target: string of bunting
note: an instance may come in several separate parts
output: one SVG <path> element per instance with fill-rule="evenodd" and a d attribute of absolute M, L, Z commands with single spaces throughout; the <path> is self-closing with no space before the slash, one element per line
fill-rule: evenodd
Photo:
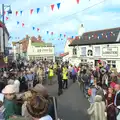
<path fill-rule="evenodd" d="M 58 39 L 59 41 L 60 39 L 63 40 L 63 38 L 66 38 L 66 34 L 64 34 L 63 35 L 61 34 L 59 35 L 60 38 Z M 17 25 L 21 25 L 22 27 L 25 27 L 25 24 L 24 23 L 21 23 L 19 21 L 17 21 Z M 52 36 L 54 35 L 54 32 L 46 31 L 46 33 L 47 35 L 51 35 Z M 40 28 L 37 27 L 32 27 L 32 30 L 37 30 L 39 32 L 40 31 Z M 74 37 L 73 35 L 71 38 L 73 39 Z M 62 37 L 64 37 L 62 38 Z"/>
<path fill-rule="evenodd" d="M 110 39 L 108 38 L 116 36 L 116 32 L 120 31 L 119 30 L 116 30 L 112 31 L 103 32 L 96 34 L 98 33 L 94 33 L 91 35 L 85 34 L 83 37 L 83 39 L 88 40 L 94 39 L 98 39 L 98 40 L 103 38 L 107 39 L 105 38 Z"/>
<path fill-rule="evenodd" d="M 53 4 L 49 5 L 50 8 L 53 12 L 56 5 L 58 10 L 59 10 L 61 6 L 61 3 L 60 2 L 56 4 Z M 42 9 L 38 7 L 38 8 L 28 10 L 30 11 L 28 12 L 32 15 L 34 13 L 40 14 L 39 13 L 41 10 Z M 13 13 L 17 16 L 20 15 L 22 16 L 24 11 L 22 10 L 17 10 Z M 80 2 L 80 0 L 75 0 L 78 5 Z M 4 15 L 7 15 L 7 11 L 6 12 L 5 10 Z"/>

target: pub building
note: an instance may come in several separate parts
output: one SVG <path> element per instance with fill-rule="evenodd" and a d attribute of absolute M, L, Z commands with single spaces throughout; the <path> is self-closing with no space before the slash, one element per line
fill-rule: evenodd
<path fill-rule="evenodd" d="M 69 57 L 69 62 L 73 64 L 78 65 L 80 63 L 87 63 L 92 64 L 93 67 L 98 65 L 98 61 L 100 60 L 104 61 L 112 68 L 116 68 L 119 73 L 120 71 L 120 27 L 116 28 L 114 28 L 101 30 L 95 31 L 86 32 L 80 37 L 76 37 L 69 45 L 69 46 L 72 50 L 73 51 L 69 51 L 69 53 L 71 57 Z"/>

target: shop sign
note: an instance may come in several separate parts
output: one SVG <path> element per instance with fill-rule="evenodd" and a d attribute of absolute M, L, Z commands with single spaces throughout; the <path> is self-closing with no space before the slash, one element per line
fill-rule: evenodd
<path fill-rule="evenodd" d="M 45 53 L 49 52 L 53 52 L 52 48 L 42 48 L 37 50 L 39 50 L 39 52 Z"/>
<path fill-rule="evenodd" d="M 116 47 L 104 47 L 102 50 L 102 54 L 103 56 L 107 56 L 112 57 L 110 56 L 114 57 L 118 56 L 118 48 Z"/>

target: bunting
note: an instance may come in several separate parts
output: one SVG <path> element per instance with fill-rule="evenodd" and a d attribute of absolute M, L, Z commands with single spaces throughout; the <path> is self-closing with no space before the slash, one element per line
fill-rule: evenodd
<path fill-rule="evenodd" d="M 37 15 L 39 13 L 40 9 L 41 8 L 37 8 Z"/>
<path fill-rule="evenodd" d="M 24 27 L 24 23 L 22 23 L 22 27 Z"/>
<path fill-rule="evenodd" d="M 38 31 L 41 29 L 37 28 L 37 32 Z"/>
<path fill-rule="evenodd" d="M 60 7 L 61 3 L 57 3 L 57 8 L 60 9 Z"/>
<path fill-rule="evenodd" d="M 47 34 L 49 34 L 49 31 L 47 31 Z"/>
<path fill-rule="evenodd" d="M 8 19 L 8 17 L 6 17 L 6 22 Z"/>
<path fill-rule="evenodd" d="M 35 30 L 35 27 L 33 27 L 33 30 Z"/>
<path fill-rule="evenodd" d="M 20 11 L 21 16 L 23 12 L 24 11 Z"/>
<path fill-rule="evenodd" d="M 77 4 L 79 4 L 80 0 L 76 0 Z"/>
<path fill-rule="evenodd" d="M 51 32 L 51 35 L 53 35 L 53 32 Z"/>
<path fill-rule="evenodd" d="M 51 5 L 51 9 L 53 12 L 54 6 L 54 4 Z"/>
<path fill-rule="evenodd" d="M 61 5 L 61 3 L 57 3 L 56 5 L 54 4 L 50 5 L 51 10 L 53 11 L 55 6 L 57 6 L 58 10 L 60 9 Z M 34 9 L 30 9 L 30 13 L 32 16 L 34 10 L 35 12 L 36 10 L 37 14 L 40 12 L 40 8 L 36 8 Z M 16 16 L 17 16 L 19 12 L 21 16 L 22 15 L 24 11 L 23 10 L 19 10 L 21 11 L 16 10 L 15 12 Z M 80 0 L 76 0 L 77 4 L 81 3 L 80 2 Z M 5 11 L 4 14 L 5 15 L 7 11 Z"/>
<path fill-rule="evenodd" d="M 16 17 L 18 15 L 18 11 L 16 11 Z"/>
<path fill-rule="evenodd" d="M 33 13 L 33 9 L 31 9 L 30 12 L 31 15 Z"/>
<path fill-rule="evenodd" d="M 19 23 L 19 21 L 17 21 L 17 26 Z"/>
<path fill-rule="evenodd" d="M 62 37 L 62 34 L 60 34 L 60 37 Z"/>

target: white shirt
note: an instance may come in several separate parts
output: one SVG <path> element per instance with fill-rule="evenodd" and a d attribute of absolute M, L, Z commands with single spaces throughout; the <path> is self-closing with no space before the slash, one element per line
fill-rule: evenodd
<path fill-rule="evenodd" d="M 54 120 L 50 117 L 52 116 L 47 115 L 43 117 L 38 120 Z"/>

